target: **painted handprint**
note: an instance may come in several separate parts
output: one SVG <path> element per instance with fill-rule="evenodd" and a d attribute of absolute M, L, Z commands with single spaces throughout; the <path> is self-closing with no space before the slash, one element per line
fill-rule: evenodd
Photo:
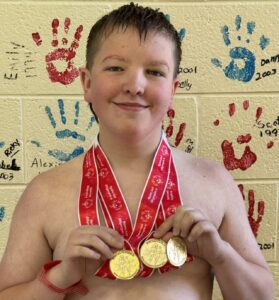
<path fill-rule="evenodd" d="M 239 169 L 243 171 L 247 170 L 249 168 L 257 161 L 257 157 L 256 153 L 252 150 L 248 144 L 252 141 L 252 136 L 250 133 L 246 133 L 237 136 L 236 141 L 239 144 L 247 144 L 240 158 L 237 158 L 235 154 L 235 149 L 232 142 L 227 140 L 223 140 L 221 147 L 222 152 L 223 156 L 223 163 L 227 170 L 232 170 Z M 228 111 L 230 117 L 234 116 L 236 110 L 235 103 L 230 103 Z M 258 107 L 256 111 L 256 115 L 255 116 L 257 122 L 261 116 L 263 112 L 263 107 Z M 249 108 L 249 100 L 244 100 L 242 104 L 244 110 L 247 111 Z M 220 126 L 220 121 L 221 120 L 217 119 L 212 123 L 216 126 Z M 269 141 L 267 145 L 267 149 L 273 148 Z"/>
<path fill-rule="evenodd" d="M 86 138 L 83 134 L 78 133 L 75 129 L 69 129 L 67 123 L 68 121 L 65 113 L 64 102 L 62 99 L 58 99 L 58 105 L 60 120 L 60 124 L 56 121 L 53 115 L 52 110 L 49 106 L 45 106 L 45 111 L 52 127 L 55 131 L 55 135 L 57 139 L 71 139 L 76 140 L 78 144 L 85 142 Z M 62 162 L 68 161 L 77 156 L 84 153 L 84 146 L 77 145 L 72 151 L 67 153 L 63 151 L 58 149 L 54 149 L 48 150 L 48 155 L 53 157 Z M 75 116 L 73 122 L 70 126 L 74 126 L 74 127 L 78 126 L 79 118 L 79 114 L 80 108 L 79 106 L 80 102 L 76 101 L 74 106 L 75 112 Z M 90 119 L 86 129 L 86 131 L 90 129 L 95 121 L 95 117 L 93 115 Z M 41 147 L 41 143 L 33 140 L 30 142 L 38 147 Z"/>
<path fill-rule="evenodd" d="M 1 141 L 0 142 L 0 148 L 3 148 L 5 146 L 5 142 Z"/>
<path fill-rule="evenodd" d="M 248 218 L 250 225 L 255 237 L 257 237 L 264 213 L 265 207 L 265 203 L 262 199 L 258 201 L 257 210 L 257 216 L 254 216 L 255 212 L 255 195 L 254 190 L 250 189 L 248 191 Z M 242 194 L 244 201 L 245 199 L 244 188 L 242 184 L 239 184 L 238 186 Z"/>
<path fill-rule="evenodd" d="M 248 38 L 244 42 L 242 37 L 239 33 L 242 28 L 242 19 L 238 14 L 235 19 L 235 26 L 237 37 L 238 43 L 243 44 L 240 46 L 236 46 L 230 49 L 229 54 L 231 60 L 229 64 L 224 67 L 221 61 L 217 58 L 211 59 L 212 64 L 217 67 L 222 69 L 226 77 L 232 80 L 237 80 L 246 83 L 250 81 L 253 77 L 255 72 L 255 66 L 256 58 L 254 53 L 250 50 L 245 47 L 250 43 L 250 39 L 254 32 L 256 25 L 254 21 L 247 22 L 246 26 Z M 221 29 L 221 31 L 224 43 L 228 48 L 232 43 L 230 36 L 230 30 L 228 26 L 224 25 Z M 263 50 L 268 46 L 270 42 L 269 38 L 268 38 L 263 35 L 260 37 L 259 44 L 260 48 Z M 243 43 L 247 44 L 244 47 Z"/>
<path fill-rule="evenodd" d="M 54 50 L 49 53 L 45 56 L 46 68 L 48 72 L 50 80 L 53 82 L 58 82 L 64 85 L 71 84 L 79 75 L 79 71 L 74 65 L 74 59 L 76 55 L 76 50 L 79 46 L 79 41 L 83 30 L 83 26 L 79 25 L 76 29 L 73 40 L 67 49 L 68 42 L 68 38 L 63 36 L 62 41 L 63 47 L 58 48 L 59 42 L 57 38 L 59 25 L 59 19 L 53 19 L 52 24 L 52 32 L 53 38 L 51 44 Z M 54 63 L 58 60 L 63 61 L 67 64 L 66 68 L 63 72 L 58 70 Z M 39 46 L 43 43 L 39 33 L 35 32 L 36 33 L 32 33 L 32 37 L 37 46 Z M 64 21 L 64 31 L 66 37 L 70 27 L 71 22 L 70 18 L 66 17 Z"/>
<path fill-rule="evenodd" d="M 167 113 L 168 119 L 169 119 L 169 123 L 165 131 L 166 135 L 167 139 L 168 138 L 172 137 L 173 133 L 174 126 L 173 125 L 173 120 L 175 116 L 175 112 L 173 109 L 169 109 Z M 186 127 L 186 123 L 182 123 L 179 125 L 179 129 L 176 135 L 175 140 L 174 146 L 177 147 L 178 147 L 181 142 L 182 138 L 183 139 Z"/>
<path fill-rule="evenodd" d="M 5 216 L 5 207 L 0 207 L 0 222 L 2 222 Z"/>
<path fill-rule="evenodd" d="M 180 28 L 178 31 L 178 33 L 181 43 L 183 40 L 186 35 L 186 30 L 185 28 Z M 170 23 L 170 15 L 166 14 L 165 16 Z"/>

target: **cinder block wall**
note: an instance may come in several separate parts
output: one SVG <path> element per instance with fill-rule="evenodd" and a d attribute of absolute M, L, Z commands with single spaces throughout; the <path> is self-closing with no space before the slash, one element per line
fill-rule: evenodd
<path fill-rule="evenodd" d="M 178 147 L 187 152 L 219 161 L 232 173 L 242 191 L 248 214 L 260 247 L 272 270 L 279 288 L 278 237 L 279 139 L 279 1 L 182 1 L 139 2 L 143 4 L 162 8 L 179 31 L 183 46 L 183 57 L 180 76 L 181 83 L 175 101 L 175 130 L 170 140 L 172 144 L 180 141 L 176 137 L 178 132 L 182 138 Z M 84 101 L 77 72 L 78 67 L 84 65 L 86 37 L 92 25 L 100 15 L 125 2 L 70 1 L 64 2 L 50 1 L 0 1 L 0 21 L 1 25 L 0 40 L 0 113 L 0 257 L 6 244 L 12 213 L 19 197 L 28 182 L 39 173 L 63 163 L 87 149 L 98 130 L 97 125 Z M 69 67 L 65 61 L 76 33 L 76 55 L 70 61 L 70 72 L 64 72 Z M 222 299 L 216 286 L 213 299 Z M 278 287 L 276 299 L 279 299 Z"/>

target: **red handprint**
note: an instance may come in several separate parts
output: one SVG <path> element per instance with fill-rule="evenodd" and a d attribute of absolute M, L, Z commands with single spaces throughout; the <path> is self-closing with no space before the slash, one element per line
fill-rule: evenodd
<path fill-rule="evenodd" d="M 52 82 L 59 82 L 65 85 L 72 83 L 79 75 L 78 69 L 73 65 L 73 60 L 76 54 L 76 50 L 79 46 L 79 41 L 81 37 L 81 33 L 83 30 L 83 26 L 79 25 L 76 30 L 74 35 L 74 39 L 69 48 L 57 48 L 52 51 L 45 56 L 46 66 L 47 72 L 48 70 L 49 77 Z M 57 38 L 59 23 L 59 19 L 53 19 L 52 24 L 52 32 L 53 38 L 51 44 L 53 47 L 57 47 L 59 43 Z M 57 70 L 53 62 L 59 60 L 64 60 L 67 64 L 66 69 L 62 72 Z M 37 46 L 41 46 L 42 42 L 40 35 L 37 31 L 36 33 L 32 33 L 32 37 Z M 65 34 L 68 34 L 69 28 L 71 23 L 70 18 L 66 17 L 64 23 L 64 30 Z M 69 40 L 65 37 L 62 37 L 62 45 L 67 45 Z"/>
<path fill-rule="evenodd" d="M 248 145 L 246 146 L 242 155 L 240 158 L 236 158 L 233 146 L 231 141 L 224 140 L 221 145 L 222 152 L 223 156 L 223 163 L 227 170 L 232 170 L 239 169 L 244 171 L 251 167 L 257 160 L 257 155 L 252 151 Z M 250 133 L 243 135 L 239 135 L 236 140 L 238 144 L 242 144 L 246 143 L 247 144 L 251 141 L 252 137 Z M 229 116 L 232 117 L 235 112 L 235 103 L 230 103 L 229 106 Z M 259 119 L 263 111 L 263 107 L 258 107 L 256 111 L 256 121 Z M 243 109 L 248 111 L 249 105 L 249 100 L 244 100 L 243 103 Z M 218 119 L 213 122 L 214 126 L 219 126 L 220 122 Z M 268 149 L 272 147 L 274 143 L 268 143 L 267 147 Z"/>
<path fill-rule="evenodd" d="M 249 204 L 248 211 L 248 218 L 250 225 L 255 237 L 257 237 L 258 233 L 262 220 L 263 214 L 264 216 L 265 202 L 262 200 L 261 199 L 258 203 L 257 211 L 258 215 L 257 218 L 254 218 L 255 198 L 254 194 L 254 190 L 250 189 L 248 191 L 248 206 Z M 244 200 L 245 200 L 244 189 L 243 185 L 241 184 L 238 185 L 238 186 L 242 194 Z"/>
<path fill-rule="evenodd" d="M 175 116 L 175 112 L 173 109 L 169 109 L 167 113 L 168 119 L 169 117 L 169 123 L 165 131 L 167 138 L 171 137 L 173 134 L 173 120 Z M 184 135 L 186 127 L 186 123 L 182 123 L 179 125 L 179 129 L 177 135 L 176 133 L 175 143 L 175 147 L 178 147 Z"/>

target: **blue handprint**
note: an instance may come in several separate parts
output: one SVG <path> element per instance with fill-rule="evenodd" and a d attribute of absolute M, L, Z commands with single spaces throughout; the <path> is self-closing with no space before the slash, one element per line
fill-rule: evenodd
<path fill-rule="evenodd" d="M 232 80 L 238 80 L 245 83 L 249 82 L 253 78 L 255 71 L 255 63 L 256 59 L 254 54 L 251 51 L 244 47 L 235 47 L 230 49 L 229 55 L 232 60 L 227 66 L 223 68 L 223 66 L 219 59 L 215 58 L 211 59 L 212 64 L 217 67 L 222 68 L 225 76 Z M 225 45 L 227 46 L 231 45 L 231 42 L 229 28 L 226 24 L 221 29 L 221 31 Z M 259 45 L 262 50 L 266 48 L 269 44 L 270 40 L 263 35 L 260 38 Z M 247 22 L 247 31 L 248 35 L 252 36 L 256 25 L 253 21 Z M 235 19 L 235 27 L 238 32 L 241 28 L 241 18 L 238 14 Z M 236 40 L 241 41 L 242 37 L 238 35 Z M 245 41 L 248 45 L 250 42 L 249 38 Z M 240 68 L 237 63 L 243 63 Z"/>
<path fill-rule="evenodd" d="M 63 151 L 56 149 L 48 150 L 48 154 L 53 157 L 60 161 L 68 161 L 77 156 L 85 152 L 83 146 L 78 146 L 70 153 L 66 153 Z M 86 139 L 84 135 L 80 134 L 77 131 L 66 128 L 64 129 L 55 131 L 55 134 L 58 139 L 72 138 L 80 141 L 84 143 Z M 67 119 L 65 113 L 64 106 L 64 102 L 62 99 L 58 99 L 58 104 L 59 112 L 61 119 L 61 125 L 67 125 Z M 55 129 L 57 129 L 57 123 L 53 115 L 50 107 L 46 105 L 45 111 L 50 121 L 51 126 Z M 75 106 L 75 117 L 73 122 L 76 127 L 78 124 L 80 107 L 79 109 L 79 101 L 76 101 Z M 92 116 L 86 129 L 89 130 L 93 125 L 96 117 Z M 33 140 L 30 142 L 38 147 L 41 147 L 41 143 Z"/>
<path fill-rule="evenodd" d="M 0 141 L 0 148 L 3 148 L 5 144 L 4 142 Z"/>
<path fill-rule="evenodd" d="M 2 207 L 0 209 L 0 222 L 2 222 L 5 216 L 5 209 L 6 208 Z"/>
<path fill-rule="evenodd" d="M 185 28 L 180 28 L 178 31 L 178 33 L 181 43 L 182 41 L 186 35 L 186 30 Z M 166 14 L 165 15 L 165 16 L 170 23 L 170 15 Z"/>

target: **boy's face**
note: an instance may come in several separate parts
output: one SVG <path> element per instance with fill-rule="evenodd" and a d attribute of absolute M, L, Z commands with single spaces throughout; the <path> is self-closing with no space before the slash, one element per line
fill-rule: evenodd
<path fill-rule="evenodd" d="M 172 99 L 179 81 L 174 76 L 175 61 L 174 58 L 174 45 L 168 38 L 161 34 L 155 33 L 148 33 L 145 40 L 140 40 L 137 31 L 132 28 L 128 28 L 124 32 L 120 30 L 112 33 L 104 40 L 94 58 L 94 62 L 91 70 L 81 69 L 81 78 L 84 90 L 84 94 L 85 100 L 91 103 L 95 112 L 99 119 L 100 133 L 104 132 L 112 134 L 123 134 L 127 133 L 134 136 L 144 135 L 145 136 L 151 133 L 157 133 L 161 131 L 162 121 L 167 111 L 172 106 Z"/>

